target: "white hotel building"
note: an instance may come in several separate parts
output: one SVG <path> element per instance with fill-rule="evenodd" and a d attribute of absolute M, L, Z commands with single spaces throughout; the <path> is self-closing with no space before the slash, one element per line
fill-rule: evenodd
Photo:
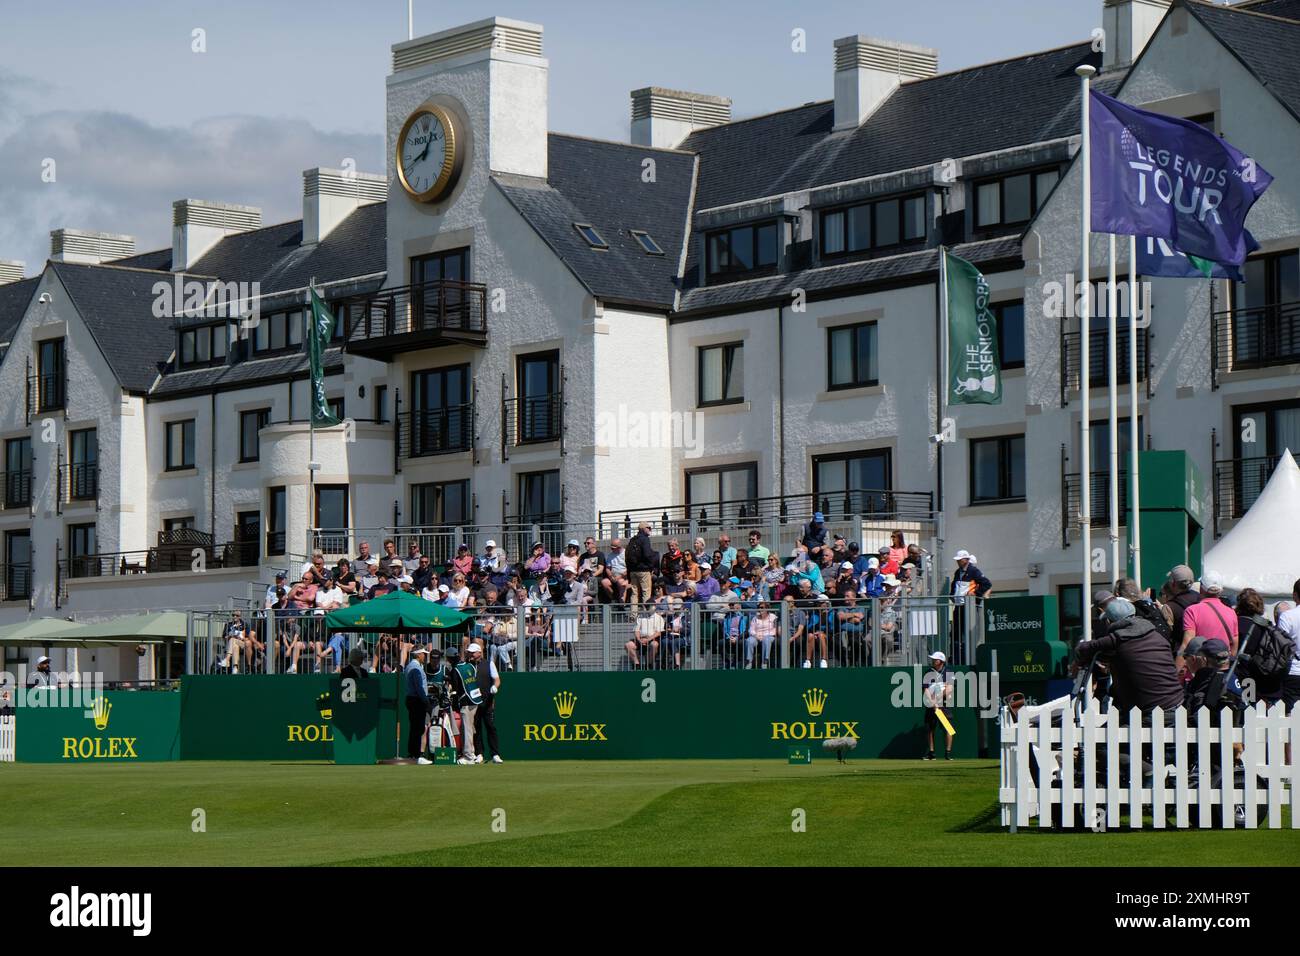
<path fill-rule="evenodd" d="M 0 532 L 0 622 L 148 608 L 223 605 L 261 593 L 276 567 L 294 567 L 312 543 L 352 554 L 358 537 L 378 546 L 386 528 L 554 526 L 585 530 L 630 518 L 723 518 L 731 529 L 799 522 L 824 501 L 833 515 L 883 513 L 887 525 L 941 527 L 946 549 L 972 549 L 1000 592 L 1067 593 L 1079 583 L 1079 320 L 1045 315 L 1044 296 L 1078 270 L 1079 63 L 1098 66 L 1097 87 L 1133 104 L 1209 124 L 1277 177 L 1248 220 L 1262 247 L 1246 267 L 1248 282 L 1152 280 L 1151 327 L 1140 335 L 1138 409 L 1121 388 L 1121 416 L 1139 415 L 1144 448 L 1186 450 L 1209 479 L 1205 525 L 1220 534 L 1252 499 L 1271 460 L 1300 441 L 1300 0 L 1254 0 L 1227 7 L 1186 0 L 1096 0 L 1109 40 L 1102 54 L 1087 42 L 942 74 L 936 50 L 855 35 L 834 42 L 824 100 L 733 122 L 727 97 L 653 88 L 633 92 L 630 142 L 604 142 L 549 132 L 542 26 L 496 18 L 396 44 L 387 89 L 387 168 L 381 176 L 306 170 L 302 220 L 263 226 L 259 209 L 189 198 L 174 203 L 172 247 L 138 254 L 130 237 L 68 229 L 54 231 L 50 261 L 27 279 L 20 264 L 0 265 L 0 444 L 4 453 Z M 955 408 L 956 442 L 936 447 L 938 245 L 975 262 L 990 280 L 1003 332 L 1003 403 Z M 308 386 L 302 311 L 312 277 L 341 318 L 335 345 L 325 355 L 327 393 L 351 424 L 315 433 L 316 470 L 308 472 Z M 159 282 L 258 282 L 258 324 L 154 316 Z M 633 414 L 687 417 L 689 447 L 637 447 L 607 426 Z M 449 130 L 446 163 L 429 162 L 422 116 Z M 1106 544 L 1106 477 L 1094 479 L 1094 540 Z M 1093 335 L 1093 384 L 1106 382 L 1105 335 Z M 1107 430 L 1094 429 L 1093 469 L 1104 472 Z M 1093 243 L 1094 279 L 1104 276 L 1104 237 Z M 1094 388 L 1090 416 L 1105 421 L 1105 389 Z M 1244 416 L 1255 421 L 1254 443 L 1241 442 Z M 190 567 L 194 544 L 203 551 L 202 574 Z"/>

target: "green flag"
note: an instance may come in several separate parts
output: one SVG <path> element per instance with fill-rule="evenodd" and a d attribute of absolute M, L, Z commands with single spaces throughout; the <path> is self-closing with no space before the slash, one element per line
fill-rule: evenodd
<path fill-rule="evenodd" d="M 943 250 L 944 305 L 948 340 L 947 404 L 1000 404 L 1002 394 L 996 318 L 989 308 L 989 287 L 986 278 L 970 263 Z"/>
<path fill-rule="evenodd" d="M 326 345 L 332 338 L 336 320 L 312 286 L 311 291 L 311 311 L 308 330 L 308 348 L 311 388 L 311 412 L 312 424 L 316 427 L 327 427 L 339 424 L 340 420 L 332 414 L 326 397 L 322 357 Z"/>

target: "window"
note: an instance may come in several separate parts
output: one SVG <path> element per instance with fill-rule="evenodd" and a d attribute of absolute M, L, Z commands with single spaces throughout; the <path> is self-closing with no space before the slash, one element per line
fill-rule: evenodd
<path fill-rule="evenodd" d="M 4 508 L 27 507 L 31 501 L 32 467 L 32 439 L 24 437 L 5 441 L 5 463 L 3 497 Z"/>
<path fill-rule="evenodd" d="M 40 341 L 38 352 L 37 389 L 38 410 L 42 412 L 64 409 L 66 400 L 66 359 L 64 338 Z"/>
<path fill-rule="evenodd" d="M 459 284 L 469 282 L 469 249 L 464 247 L 410 259 L 412 326 L 413 330 L 438 327 L 447 321 L 466 323 L 470 321 L 471 302 Z"/>
<path fill-rule="evenodd" d="M 341 422 L 345 420 L 344 403 L 344 396 L 337 396 L 335 397 L 327 397 L 326 402 L 329 412 L 334 418 Z"/>
<path fill-rule="evenodd" d="M 820 456 L 813 459 L 813 486 L 815 507 L 830 514 L 845 515 L 864 515 L 886 510 L 887 496 L 892 486 L 892 457 L 889 449 L 873 449 L 838 455 Z"/>
<path fill-rule="evenodd" d="M 660 256 L 664 255 L 664 251 L 657 243 L 647 232 L 639 230 L 630 230 L 631 234 L 647 254 L 652 255 Z"/>
<path fill-rule="evenodd" d="M 877 325 L 873 322 L 832 328 L 828 330 L 828 386 L 830 390 L 875 385 L 878 381 L 877 338 Z"/>
<path fill-rule="evenodd" d="M 286 490 L 284 486 L 268 488 L 267 518 L 266 522 L 267 532 L 266 555 L 284 555 L 286 544 Z"/>
<path fill-rule="evenodd" d="M 1292 250 L 1248 258 L 1241 270 L 1246 282 L 1232 285 L 1232 334 L 1233 366 L 1240 367 L 1276 365 L 1300 360 L 1300 252 Z"/>
<path fill-rule="evenodd" d="M 411 284 L 418 286 L 441 281 L 466 282 L 469 278 L 468 259 L 469 261 L 469 248 L 451 250 L 410 259 Z"/>
<path fill-rule="evenodd" d="M 1190 122 L 1200 126 L 1209 131 L 1217 134 L 1215 119 L 1214 113 L 1208 113 L 1189 117 L 1186 118 Z"/>
<path fill-rule="evenodd" d="M 1039 210 L 1059 178 L 1059 170 L 1053 168 L 1047 170 L 1019 173 L 975 184 L 976 211 L 975 228 L 986 228 L 1001 225 L 1027 222 Z"/>
<path fill-rule="evenodd" d="M 69 432 L 69 462 L 68 495 L 71 500 L 94 500 L 98 494 L 98 462 L 97 429 L 86 429 Z"/>
<path fill-rule="evenodd" d="M 1257 499 L 1271 476 L 1281 454 L 1288 449 L 1295 455 L 1300 456 L 1300 400 L 1262 405 L 1234 407 L 1234 463 L 1232 473 L 1234 517 L 1244 514 Z M 1243 441 L 1243 435 L 1250 437 L 1253 441 Z"/>
<path fill-rule="evenodd" d="M 71 525 L 68 527 L 67 542 L 69 577 L 83 577 L 98 574 L 98 560 L 88 560 L 98 554 L 95 523 Z"/>
<path fill-rule="evenodd" d="M 778 234 L 776 221 L 752 225 L 739 226 L 711 233 L 706 238 L 706 268 L 709 276 L 736 276 L 771 270 L 777 265 Z"/>
<path fill-rule="evenodd" d="M 240 565 L 245 567 L 257 564 L 261 553 L 261 517 L 258 511 L 237 512 L 232 542 L 233 550 Z"/>
<path fill-rule="evenodd" d="M 469 403 L 469 394 L 471 373 L 469 364 L 412 373 L 413 407 L 409 424 L 409 455 L 413 457 L 468 449 L 472 442 L 473 410 Z"/>
<path fill-rule="evenodd" d="M 17 531 L 5 533 L 4 600 L 28 600 L 31 595 L 31 550 L 30 531 Z"/>
<path fill-rule="evenodd" d="M 519 524 L 553 524 L 563 521 L 563 501 L 559 470 L 546 471 L 521 474 L 519 478 Z"/>
<path fill-rule="evenodd" d="M 518 396 L 517 425 L 518 442 L 550 441 L 559 438 L 561 421 L 560 382 L 561 376 L 558 351 L 520 356 L 517 360 L 517 392 Z"/>
<path fill-rule="evenodd" d="M 259 431 L 269 423 L 271 410 L 266 408 L 240 412 L 240 441 L 239 462 L 253 462 L 259 460 L 260 454 L 260 442 Z"/>
<path fill-rule="evenodd" d="M 414 484 L 411 489 L 411 524 L 418 526 L 467 525 L 471 522 L 471 506 L 468 480 Z"/>
<path fill-rule="evenodd" d="M 303 340 L 304 322 L 304 310 L 297 309 L 286 312 L 276 312 L 261 316 L 254 330 L 253 341 L 253 349 L 255 353 L 281 352 L 300 348 Z"/>
<path fill-rule="evenodd" d="M 823 257 L 831 257 L 924 240 L 928 232 L 926 216 L 926 198 L 923 194 L 870 202 L 828 211 L 822 214 L 821 253 Z"/>
<path fill-rule="evenodd" d="M 374 420 L 382 424 L 388 420 L 388 385 L 379 385 L 374 388 Z"/>
<path fill-rule="evenodd" d="M 179 334 L 178 361 L 178 368 L 202 367 L 224 363 L 226 359 L 229 333 L 226 324 L 181 330 Z"/>
<path fill-rule="evenodd" d="M 315 515 L 315 527 L 325 529 L 344 529 L 348 527 L 348 487 L 344 485 L 318 485 L 315 489 L 316 502 Z"/>
<path fill-rule="evenodd" d="M 166 424 L 166 470 L 171 471 L 191 468 L 195 467 L 195 421 L 191 420 L 173 422 Z"/>
<path fill-rule="evenodd" d="M 701 347 L 698 351 L 698 403 L 700 407 L 738 403 L 743 402 L 743 343 L 731 343 L 715 346 Z"/>
<path fill-rule="evenodd" d="M 1025 358 L 1024 313 L 1023 301 L 990 304 L 990 309 L 996 318 L 997 326 L 999 354 L 1002 369 L 1023 368 Z"/>
<path fill-rule="evenodd" d="M 1078 583 L 1058 586 L 1059 631 L 1063 642 L 1073 645 L 1082 637 L 1083 631 L 1082 588 Z"/>
<path fill-rule="evenodd" d="M 1020 501 L 1025 500 L 1025 436 L 1001 436 L 987 439 L 974 439 L 970 441 L 970 500 L 972 504 L 995 502 Z"/>
<path fill-rule="evenodd" d="M 738 505 L 750 512 L 756 511 L 757 485 L 757 463 L 742 464 L 690 471 L 686 473 L 686 494 L 688 513 L 698 518 L 701 510 L 706 512 L 707 517 L 716 518 L 722 517 L 722 512 L 734 513 Z"/>
<path fill-rule="evenodd" d="M 593 249 L 607 249 L 608 245 L 592 225 L 584 223 L 574 223 L 575 228 L 578 232 L 587 242 Z"/>

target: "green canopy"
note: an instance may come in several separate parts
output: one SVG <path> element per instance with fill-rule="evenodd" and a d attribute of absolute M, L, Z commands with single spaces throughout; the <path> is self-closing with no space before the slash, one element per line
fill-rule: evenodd
<path fill-rule="evenodd" d="M 332 611 L 324 616 L 328 631 L 403 633 L 427 631 L 466 631 L 474 617 L 457 609 L 426 600 L 410 592 L 398 591 L 371 600 Z"/>
<path fill-rule="evenodd" d="M 160 643 L 168 640 L 183 641 L 187 638 L 188 613 L 182 611 L 164 611 L 142 614 L 130 614 L 94 624 L 76 625 L 77 630 L 69 632 L 66 636 L 81 641 L 101 641 L 108 640 L 131 641 L 139 643 Z"/>
<path fill-rule="evenodd" d="M 19 646 L 45 646 L 71 636 L 85 626 L 57 618 L 36 618 L 5 626 L 0 628 L 0 645 Z"/>

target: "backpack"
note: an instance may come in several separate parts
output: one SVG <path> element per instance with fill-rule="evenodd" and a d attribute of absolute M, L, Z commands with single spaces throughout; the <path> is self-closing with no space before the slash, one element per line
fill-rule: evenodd
<path fill-rule="evenodd" d="M 1296 653 L 1296 642 L 1273 624 L 1260 617 L 1253 617 L 1249 619 L 1253 625 L 1251 635 L 1241 646 L 1241 656 L 1248 666 L 1253 677 L 1261 681 L 1275 680 L 1289 673 L 1292 661 Z M 1253 640 L 1255 644 L 1253 652 L 1246 654 L 1246 647 Z"/>

